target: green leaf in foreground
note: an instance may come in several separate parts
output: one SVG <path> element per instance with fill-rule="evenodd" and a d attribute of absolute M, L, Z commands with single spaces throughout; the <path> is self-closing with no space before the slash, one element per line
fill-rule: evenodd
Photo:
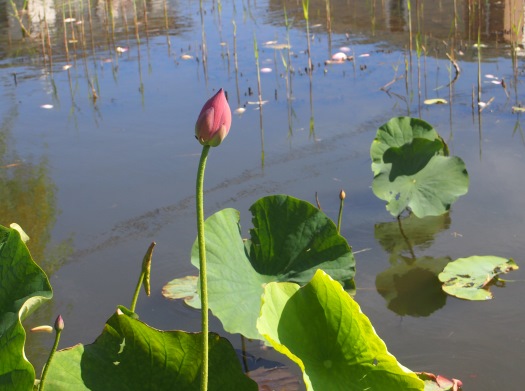
<path fill-rule="evenodd" d="M 196 391 L 200 389 L 201 342 L 202 334 L 177 331 L 161 331 L 154 329 L 117 311 L 108 321 L 101 336 L 92 344 L 86 346 L 80 344 L 56 353 L 49 369 L 46 384 L 47 389 L 58 391 L 84 390 L 99 391 L 113 390 L 117 391 L 156 390 Z M 242 372 L 241 366 L 229 341 L 210 332 L 209 337 L 210 360 L 209 375 L 209 391 L 230 390 L 239 390 L 256 391 L 258 386 Z"/>
<path fill-rule="evenodd" d="M 414 373 L 400 365 L 395 358 L 387 350 L 386 346 L 376 333 L 368 318 L 362 313 L 358 304 L 344 291 L 339 283 L 333 280 L 324 271 L 318 270 L 311 282 L 301 288 L 297 284 L 285 283 L 271 283 L 266 286 L 260 316 L 257 323 L 259 331 L 272 345 L 275 349 L 286 355 L 301 367 L 308 390 L 384 390 L 395 391 L 424 390 L 424 383 Z"/>
<path fill-rule="evenodd" d="M 46 275 L 32 259 L 29 251 L 16 230 L 0 226 L 0 378 L 0 390 L 30 390 L 33 386 L 35 375 L 34 368 L 25 357 L 24 348 L 26 334 L 21 322 L 43 303 L 52 298 L 52 290 Z"/>
<path fill-rule="evenodd" d="M 350 248 L 345 239 L 337 233 L 336 225 L 323 213 L 307 202 L 283 195 L 261 198 L 251 207 L 254 227 L 251 231 L 252 239 L 244 242 L 241 233 L 239 223 L 240 213 L 233 209 L 224 209 L 209 217 L 205 223 L 209 308 L 221 321 L 226 331 L 233 333 L 239 333 L 249 338 L 262 339 L 256 327 L 256 322 L 258 317 L 265 284 L 274 281 L 292 281 L 303 284 L 310 280 L 319 267 L 334 278 L 341 281 L 351 280 L 355 273 L 355 261 Z M 192 296 L 191 281 L 178 279 L 171 282 L 165 287 L 165 293 L 170 290 L 168 285 L 182 286 L 186 298 Z M 192 264 L 198 267 L 198 249 L 195 243 L 192 250 Z M 195 301 L 190 298 L 187 303 L 194 306 Z"/>
<path fill-rule="evenodd" d="M 472 256 L 467 258 L 461 258 L 449 263 L 439 275 L 440 282 L 443 282 L 443 290 L 447 293 L 456 297 L 468 300 L 488 300 L 494 298 L 489 289 L 496 279 L 499 274 L 507 273 L 519 268 L 513 260 L 494 256 Z"/>

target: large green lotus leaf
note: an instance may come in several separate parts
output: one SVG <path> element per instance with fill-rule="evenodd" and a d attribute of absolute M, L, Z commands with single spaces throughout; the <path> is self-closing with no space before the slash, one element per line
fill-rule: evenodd
<path fill-rule="evenodd" d="M 254 228 L 250 230 L 251 240 L 247 242 L 251 261 L 255 270 L 262 274 L 280 276 L 279 281 L 292 281 L 303 284 L 311 280 L 317 268 L 321 268 L 333 278 L 341 282 L 354 277 L 355 271 L 355 262 L 351 249 L 344 237 L 340 236 L 334 223 L 321 211 L 309 203 L 284 194 L 260 198 L 250 209 L 253 216 L 252 221 Z"/>
<path fill-rule="evenodd" d="M 264 276 L 255 271 L 249 261 L 240 231 L 239 220 L 239 212 L 233 209 L 223 209 L 208 218 L 205 222 L 205 231 L 207 266 L 208 288 L 208 302 L 210 310 L 220 319 L 226 331 L 233 333 L 239 333 L 249 338 L 261 339 L 256 327 L 256 320 L 259 312 L 261 295 L 265 284 L 276 280 L 276 276 Z M 192 264 L 199 268 L 198 242 L 194 243 L 192 251 Z"/>
<path fill-rule="evenodd" d="M 310 283 L 301 288 L 297 284 L 287 283 L 271 283 L 266 286 L 260 315 L 257 325 L 261 333 L 272 345 L 275 349 L 286 355 L 298 364 L 302 370 L 307 389 L 319 391 L 326 390 L 334 391 L 341 390 L 424 390 L 424 383 L 415 374 L 398 363 L 396 359 L 387 350 L 386 346 L 376 333 L 368 318 L 362 313 L 358 304 L 345 292 L 340 284 L 332 279 L 322 270 L 318 270 Z"/>
<path fill-rule="evenodd" d="M 392 147 L 386 150 L 383 156 L 384 163 L 391 164 L 389 176 L 389 181 L 394 181 L 398 176 L 415 174 L 425 167 L 431 158 L 443 150 L 444 145 L 442 141 L 438 139 L 432 141 L 422 138 L 414 138 L 411 143 L 407 143 L 399 147 Z"/>
<path fill-rule="evenodd" d="M 519 268 L 513 260 L 494 256 L 473 256 L 466 258 L 461 258 L 449 263 L 438 277 L 443 284 L 442 289 L 447 293 L 456 297 L 468 300 L 485 300 L 492 299 L 493 296 L 489 289 L 499 274 L 506 273 Z"/>
<path fill-rule="evenodd" d="M 239 220 L 239 212 L 233 209 L 224 209 L 209 217 L 205 223 L 209 308 L 221 321 L 225 330 L 231 333 L 239 333 L 249 338 L 262 339 L 256 328 L 256 323 L 260 308 L 260 301 L 265 284 L 274 281 L 292 281 L 304 284 L 320 267 L 340 282 L 352 279 L 355 273 L 355 262 L 350 248 L 343 237 L 339 235 L 333 222 L 309 203 L 287 196 L 269 196 L 258 201 L 251 208 L 254 214 L 253 221 L 256 228 L 251 231 L 253 240 L 244 242 L 241 235 Z M 195 241 L 192 251 L 192 264 L 199 268 L 198 245 Z"/>
<path fill-rule="evenodd" d="M 414 139 L 419 138 L 425 139 L 431 141 L 440 140 L 443 144 L 443 149 L 439 154 L 448 155 L 448 148 L 439 135 L 431 125 L 424 121 L 417 118 L 406 117 L 393 118 L 377 130 L 376 136 L 371 145 L 370 151 L 372 162 L 372 169 L 374 176 L 383 170 L 385 165 L 383 159 L 384 154 L 390 147 L 401 147 L 406 144 L 410 144 Z"/>
<path fill-rule="evenodd" d="M 52 290 L 47 277 L 40 267 L 33 261 L 27 247 L 21 239 L 18 231 L 0 226 L 0 390 L 27 390 L 32 389 L 35 377 L 35 370 L 25 357 L 24 348 L 26 334 L 21 322 L 43 303 L 52 298 Z"/>
<path fill-rule="evenodd" d="M 118 311 L 107 322 L 102 333 L 92 345 L 79 345 L 57 352 L 52 361 L 46 379 L 46 389 L 60 391 L 82 390 L 99 391 L 169 390 L 186 391 L 200 390 L 202 333 L 188 333 L 180 331 L 159 331 Z M 233 348 L 227 339 L 220 337 L 213 333 L 209 333 L 209 390 L 257 390 L 257 385 L 242 372 L 242 368 Z"/>
<path fill-rule="evenodd" d="M 419 218 L 413 214 L 398 220 L 391 222 L 379 223 L 374 226 L 374 235 L 376 240 L 380 243 L 384 250 L 392 256 L 393 260 L 397 260 L 397 255 L 406 251 L 413 251 L 415 247 L 422 249 L 428 248 L 433 242 L 436 234 L 449 228 L 451 221 L 449 213 L 446 213 L 438 216 L 428 216 L 424 218 Z"/>
<path fill-rule="evenodd" d="M 376 289 L 384 298 L 387 302 L 387 307 L 394 312 L 402 316 L 428 316 L 438 309 L 445 305 L 447 296 L 442 290 L 438 275 L 451 260 L 447 257 L 439 258 L 424 257 L 415 259 L 404 258 L 400 256 L 401 261 L 397 264 L 380 273 L 376 277 Z"/>
<path fill-rule="evenodd" d="M 389 180 L 389 171 L 383 171 L 374 178 L 372 188 L 375 195 L 379 198 L 387 201 L 387 209 L 394 217 L 399 215 L 408 207 L 417 217 L 436 216 L 445 213 L 456 200 L 460 196 L 467 193 L 468 189 L 469 179 L 464 162 L 457 157 L 434 156 L 423 169 L 414 175 L 398 176 L 393 182 Z"/>

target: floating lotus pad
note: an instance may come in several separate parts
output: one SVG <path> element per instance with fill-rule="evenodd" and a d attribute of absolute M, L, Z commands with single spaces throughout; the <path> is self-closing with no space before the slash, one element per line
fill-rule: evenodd
<path fill-rule="evenodd" d="M 443 290 L 447 293 L 456 297 L 468 300 L 488 300 L 494 298 L 489 289 L 492 284 L 499 275 L 515 270 L 519 268 L 513 260 L 494 256 L 472 256 L 467 258 L 461 258 L 449 263 L 438 277 L 443 284 Z"/>

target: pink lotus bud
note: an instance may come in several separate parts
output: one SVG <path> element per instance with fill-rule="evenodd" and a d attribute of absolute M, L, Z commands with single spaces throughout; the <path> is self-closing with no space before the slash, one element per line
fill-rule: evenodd
<path fill-rule="evenodd" d="M 208 145 L 214 147 L 218 146 L 227 135 L 231 125 L 231 110 L 222 87 L 214 96 L 205 103 L 200 113 L 195 126 L 195 136 L 202 145 Z"/>
<path fill-rule="evenodd" d="M 60 314 L 56 320 L 54 325 L 55 331 L 62 331 L 64 328 L 64 323 L 63 319 Z"/>

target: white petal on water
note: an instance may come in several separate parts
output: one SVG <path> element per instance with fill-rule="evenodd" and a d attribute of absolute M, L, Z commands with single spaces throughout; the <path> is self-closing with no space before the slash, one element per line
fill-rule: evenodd
<path fill-rule="evenodd" d="M 498 79 L 497 77 L 491 74 L 486 74 L 485 77 L 491 79 Z"/>
<path fill-rule="evenodd" d="M 266 100 L 262 100 L 264 101 L 248 101 L 248 104 L 251 105 L 259 105 L 259 104 L 263 105 L 269 102 Z"/>
<path fill-rule="evenodd" d="M 123 53 L 128 51 L 128 48 L 126 47 L 120 47 L 120 46 L 116 48 L 116 51 L 119 53 Z"/>
<path fill-rule="evenodd" d="M 189 60 L 193 58 L 192 56 L 187 54 L 183 54 L 181 57 L 181 59 L 185 60 Z"/>
<path fill-rule="evenodd" d="M 347 60 L 347 56 L 346 54 L 342 52 L 338 52 L 338 53 L 333 54 L 331 58 L 332 60 L 333 61 L 345 61 Z"/>
<path fill-rule="evenodd" d="M 243 107 L 238 107 L 240 108 L 237 108 L 234 112 L 239 115 L 244 113 L 247 110 Z"/>
<path fill-rule="evenodd" d="M 260 69 L 261 73 L 271 73 L 272 71 L 272 69 L 268 67 L 264 67 L 266 68 L 262 68 L 261 71 Z"/>
<path fill-rule="evenodd" d="M 68 23 L 74 22 L 77 20 L 74 18 L 67 18 L 63 20 L 65 21 L 63 22 Z"/>
<path fill-rule="evenodd" d="M 71 64 L 67 64 L 62 67 L 63 70 L 67 70 L 71 68 L 72 66 Z"/>
<path fill-rule="evenodd" d="M 351 49 L 349 47 L 345 46 L 341 47 L 340 46 L 340 51 L 344 52 L 346 53 L 351 51 Z"/>
<path fill-rule="evenodd" d="M 371 55 L 367 53 L 363 54 L 362 54 L 357 57 L 368 57 Z"/>
<path fill-rule="evenodd" d="M 40 106 L 41 108 L 46 109 L 52 109 L 54 106 L 51 104 L 44 104 Z"/>

